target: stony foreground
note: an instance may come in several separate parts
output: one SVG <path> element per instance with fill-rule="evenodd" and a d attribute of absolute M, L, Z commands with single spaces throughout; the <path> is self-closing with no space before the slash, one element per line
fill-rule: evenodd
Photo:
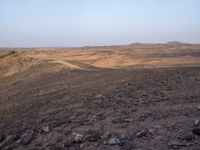
<path fill-rule="evenodd" d="M 33 77 L 29 71 L 19 74 L 1 79 L 0 84 L 0 149 L 33 150 L 47 149 L 54 150 L 80 150 L 156 150 L 178 149 L 185 150 L 200 150 L 200 140 L 198 137 L 200 133 L 200 67 L 175 67 L 171 68 L 143 69 L 129 69 L 89 71 L 73 70 L 64 70 L 54 73 L 43 73 Z"/>

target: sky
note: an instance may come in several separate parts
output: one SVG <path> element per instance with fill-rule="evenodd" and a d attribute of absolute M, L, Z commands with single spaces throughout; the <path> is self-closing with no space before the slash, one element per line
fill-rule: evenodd
<path fill-rule="evenodd" d="M 200 43 L 200 0 L 0 0 L 0 47 L 72 47 L 83 46 L 106 45 L 115 45 L 135 43 L 158 43 L 172 41 L 178 41 L 194 43 Z"/>

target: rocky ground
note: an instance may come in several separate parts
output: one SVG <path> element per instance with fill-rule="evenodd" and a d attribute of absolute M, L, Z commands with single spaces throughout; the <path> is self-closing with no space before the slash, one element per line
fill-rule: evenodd
<path fill-rule="evenodd" d="M 20 150 L 63 150 L 148 150 L 166 150 L 170 149 L 191 150 L 200 150 L 200 127 L 200 67 L 159 67 L 157 68 L 141 68 L 117 69 L 103 69 L 94 71 L 76 70 L 61 70 L 57 72 L 41 73 L 33 76 L 32 70 L 37 69 L 33 68 L 17 74 L 0 79 L 0 149 L 5 150 L 11 149 Z"/>

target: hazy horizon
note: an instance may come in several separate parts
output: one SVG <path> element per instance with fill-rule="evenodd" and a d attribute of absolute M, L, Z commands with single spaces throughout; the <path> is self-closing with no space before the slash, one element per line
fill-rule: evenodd
<path fill-rule="evenodd" d="M 1 47 L 0 45 L 0 48 L 11 49 L 9 48 L 13 49 L 11 48 L 16 49 L 14 48 L 18 49 L 31 48 L 29 49 L 34 48 L 77 48 L 92 47 L 105 47 L 120 46 L 125 46 L 133 44 L 156 44 L 154 45 L 159 44 L 166 44 L 172 42 L 179 42 L 185 44 L 200 45 L 200 43 L 182 42 L 184 41 L 170 41 L 166 42 L 162 42 L 148 43 L 146 43 L 136 42 L 124 44 L 118 44 L 102 45 L 104 44 L 100 45 L 88 45 L 72 46 L 33 46 L 35 45 L 31 46 L 3 46 Z"/>
<path fill-rule="evenodd" d="M 83 0 L 31 0 L 0 0 L 0 47 L 72 47 L 91 46 L 124 45 L 134 43 L 165 43 L 171 41 L 178 41 L 190 43 L 200 43 L 200 11 L 198 7 L 200 6 L 200 1 L 196 0 L 124 0 L 126 1 L 118 0 Z"/>

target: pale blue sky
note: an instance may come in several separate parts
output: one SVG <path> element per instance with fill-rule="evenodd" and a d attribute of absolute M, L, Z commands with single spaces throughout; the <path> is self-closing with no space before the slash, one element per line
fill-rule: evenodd
<path fill-rule="evenodd" d="M 200 0 L 0 0 L 0 47 L 62 47 L 94 45 L 103 45 L 126 44 L 137 42 L 143 42 L 147 43 L 156 42 L 164 42 L 177 40 L 185 42 L 200 43 Z"/>

